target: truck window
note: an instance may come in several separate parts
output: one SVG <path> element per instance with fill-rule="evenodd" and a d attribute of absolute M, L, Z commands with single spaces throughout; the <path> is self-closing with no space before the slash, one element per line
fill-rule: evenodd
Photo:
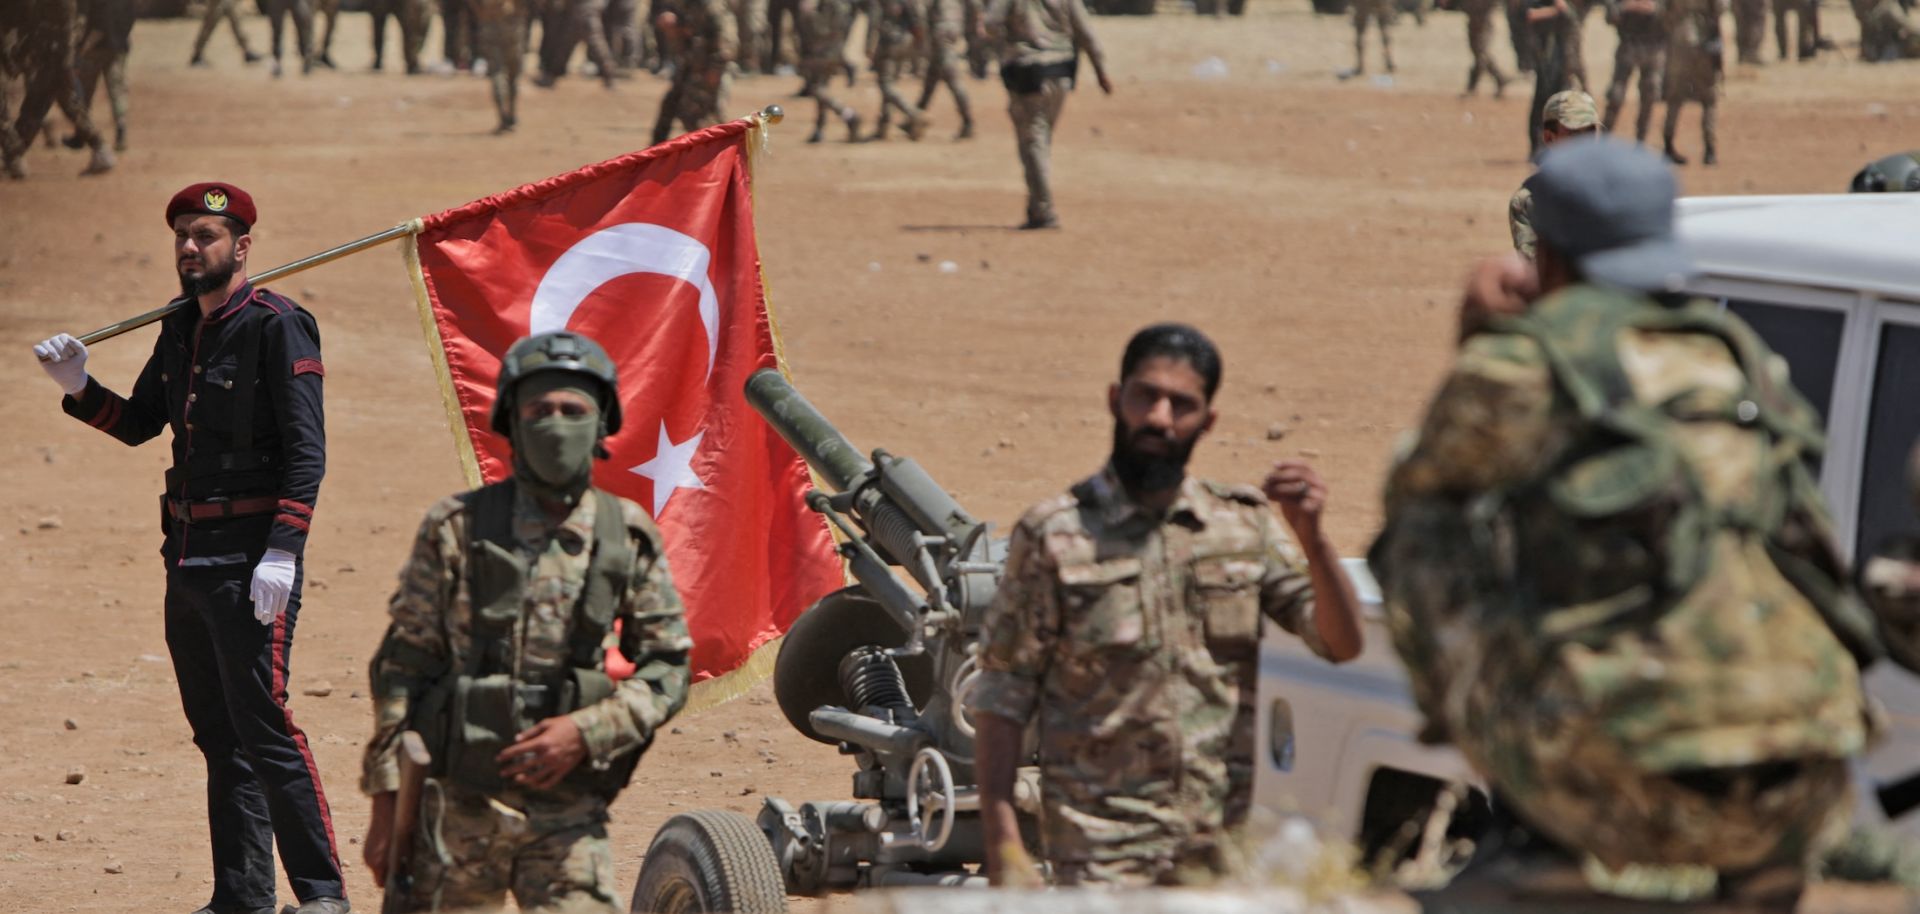
<path fill-rule="evenodd" d="M 1883 328 L 1879 345 L 1862 469 L 1857 524 L 1856 555 L 1870 555 L 1892 536 L 1920 531 L 1906 477 L 1907 457 L 1920 431 L 1920 357 L 1920 327 L 1887 322 Z"/>
<path fill-rule="evenodd" d="M 1844 312 L 1819 308 L 1781 305 L 1754 301 L 1728 300 L 1727 307 L 1754 328 L 1768 345 L 1787 361 L 1793 386 L 1818 410 L 1823 428 L 1828 420 L 1845 320 Z"/>

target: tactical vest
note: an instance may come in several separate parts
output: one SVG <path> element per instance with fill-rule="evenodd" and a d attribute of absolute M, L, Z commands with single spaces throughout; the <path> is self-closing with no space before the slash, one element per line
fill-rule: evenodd
<path fill-rule="evenodd" d="M 529 567 L 516 549 L 513 531 L 514 483 L 511 477 L 460 496 L 466 505 L 468 583 L 472 615 L 470 646 L 461 668 L 452 670 L 424 697 L 412 716 L 434 756 L 433 774 L 487 793 L 507 789 L 495 757 L 535 722 L 596 704 L 612 695 L 616 686 L 605 673 L 605 644 L 641 544 L 652 547 L 645 535 L 626 526 L 617 497 L 596 488 L 594 532 L 584 586 L 574 608 L 568 669 L 550 682 L 518 681 L 502 663 L 511 649 L 513 626 L 523 612 Z M 610 801 L 628 782 L 642 752 L 637 750 L 623 754 L 604 769 L 586 760 L 569 773 L 556 790 L 592 792 Z M 638 636 L 625 631 L 621 648 L 631 657 L 637 653 Z"/>
<path fill-rule="evenodd" d="M 1580 286 L 1540 303 L 1525 315 L 1496 321 L 1494 330 L 1529 338 L 1540 346 L 1561 399 L 1576 413 L 1564 451 L 1538 476 L 1468 503 L 1461 577 L 1487 608 L 1476 636 L 1516 672 L 1515 696 L 1549 676 L 1571 676 L 1586 707 L 1562 712 L 1603 718 L 1629 757 L 1651 769 L 1688 765 L 1679 746 L 1715 723 L 1756 728 L 1790 724 L 1799 712 L 1788 699 L 1780 708 L 1711 693 L 1717 670 L 1745 669 L 1763 677 L 1766 669 L 1734 639 L 1663 637 L 1655 632 L 1753 631 L 1752 600 L 1716 598 L 1722 593 L 1745 593 L 1730 574 L 1763 592 L 1771 580 L 1799 592 L 1861 669 L 1884 653 L 1872 620 L 1848 586 L 1807 461 L 1824 447 L 1814 413 L 1792 388 L 1772 379 L 1768 350 L 1748 327 L 1704 302 L 1664 308 L 1622 292 Z M 1662 402 L 1640 402 L 1620 358 L 1619 340 L 1631 330 L 1706 334 L 1726 344 L 1745 378 L 1738 392 L 1686 388 Z M 1691 423 L 1732 423 L 1753 433 L 1759 465 L 1751 490 L 1727 504 L 1712 504 L 1679 439 L 1679 429 Z M 1660 662 L 1635 666 L 1610 657 L 1658 657 Z M 1395 550 L 1376 547 L 1376 557 L 1389 560 Z M 1779 578 L 1755 565 L 1770 561 Z"/>

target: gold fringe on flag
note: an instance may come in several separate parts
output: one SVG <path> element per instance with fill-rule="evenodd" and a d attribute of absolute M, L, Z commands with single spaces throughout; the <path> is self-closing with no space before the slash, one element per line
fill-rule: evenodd
<path fill-rule="evenodd" d="M 417 236 L 422 228 L 422 219 L 412 220 L 413 234 L 402 247 L 403 257 L 415 298 L 418 315 L 438 384 L 463 475 L 469 488 L 479 488 L 483 483 L 473 444 L 466 430 L 464 418 L 446 359 L 444 341 L 438 330 L 419 257 Z"/>

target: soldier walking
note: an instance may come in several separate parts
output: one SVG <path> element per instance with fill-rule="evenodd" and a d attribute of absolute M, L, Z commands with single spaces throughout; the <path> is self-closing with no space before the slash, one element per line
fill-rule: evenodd
<path fill-rule="evenodd" d="M 1542 116 L 1551 97 L 1572 87 L 1568 75 L 1566 50 L 1575 33 L 1571 24 L 1573 13 L 1569 0 L 1528 0 L 1529 7 L 1526 13 L 1526 25 L 1534 57 L 1535 92 L 1529 113 L 1528 136 L 1530 159 L 1538 154 L 1542 144 Z"/>
<path fill-rule="evenodd" d="M 801 0 L 796 27 L 800 55 L 799 74 L 803 80 L 802 93 L 813 96 L 817 106 L 816 122 L 808 143 L 821 143 L 830 113 L 846 124 L 848 142 L 859 142 L 861 117 L 853 107 L 838 100 L 831 93 L 832 81 L 845 71 L 845 51 L 854 15 L 852 0 Z"/>
<path fill-rule="evenodd" d="M 910 104 L 900 92 L 898 82 L 910 74 L 915 63 L 925 57 L 928 42 L 926 7 L 928 0 L 873 0 L 877 13 L 871 20 L 877 26 L 878 38 L 872 58 L 872 64 L 882 101 L 871 140 L 886 140 L 892 114 L 897 109 L 903 118 L 902 128 L 915 142 L 923 137 L 928 123 L 921 108 Z"/>
<path fill-rule="evenodd" d="M 314 52 L 313 61 L 315 65 L 323 66 L 329 69 L 338 69 L 330 55 L 330 51 L 341 0 L 315 0 L 314 9 L 316 20 L 324 17 L 324 25 Z"/>
<path fill-rule="evenodd" d="M 165 637 L 194 744 L 204 756 L 213 870 L 213 898 L 197 914 L 273 914 L 276 909 L 273 852 L 276 845 L 302 914 L 348 914 L 329 808 L 310 747 L 287 706 L 291 643 L 302 605 L 303 556 L 325 467 L 322 364 L 317 326 L 311 315 L 283 296 L 251 286 L 246 266 L 258 213 L 250 196 L 232 184 L 191 184 L 167 204 L 181 290 L 179 308 L 162 319 L 153 352 L 125 398 L 87 373 L 87 348 L 65 333 L 34 346 L 46 372 L 64 390 L 63 411 L 127 445 L 136 446 L 172 430 L 172 462 L 164 495 Z"/>
<path fill-rule="evenodd" d="M 127 136 L 128 92 L 126 78 L 127 58 L 130 51 L 130 36 L 135 20 L 132 0 L 84 0 L 81 6 L 82 28 L 76 54 L 75 67 L 80 93 L 79 106 L 90 113 L 97 88 L 104 79 L 111 113 L 115 127 L 114 152 L 125 152 Z M 78 149 L 88 146 L 87 138 L 77 130 L 63 140 L 67 148 Z"/>
<path fill-rule="evenodd" d="M 1804 61 L 1814 59 L 1817 55 L 1821 39 L 1819 20 L 1819 3 L 1815 0 L 1772 0 L 1775 36 L 1780 60 L 1789 60 L 1789 15 L 1796 20 L 1797 34 L 1797 60 Z"/>
<path fill-rule="evenodd" d="M 517 94 L 524 61 L 527 13 L 524 0 L 467 0 L 481 58 L 487 62 L 487 73 L 498 120 L 495 134 L 512 132 L 517 124 Z"/>
<path fill-rule="evenodd" d="M 1737 62 L 1744 65 L 1757 66 L 1764 65 L 1760 55 L 1767 24 L 1767 0 L 1732 0 L 1731 4 L 1735 27 Z"/>
<path fill-rule="evenodd" d="M 1061 116 L 1066 96 L 1076 85 L 1080 56 L 1085 53 L 1103 93 L 1110 95 L 1114 89 L 1105 67 L 1104 54 L 1090 26 L 1083 0 L 994 0 L 983 18 L 983 40 L 992 41 L 1001 49 L 1000 77 L 1009 94 L 1009 108 L 1028 192 L 1026 220 L 1020 228 L 1030 230 L 1058 228 L 1060 224 L 1051 193 L 1049 157 L 1052 134 Z"/>
<path fill-rule="evenodd" d="M 601 442 L 622 425 L 615 367 L 598 343 L 562 330 L 517 341 L 503 360 L 491 424 L 513 444 L 514 472 L 508 479 L 443 501 L 427 512 L 389 607 L 392 620 L 370 669 L 376 727 L 365 753 L 363 788 L 374 800 L 364 855 L 378 885 L 400 879 L 400 912 L 498 908 L 510 891 L 521 911 L 620 911 L 606 829 L 609 804 L 627 784 L 646 747 L 686 701 L 691 643 L 657 530 L 643 508 L 591 485 L 592 465 Z M 433 764 L 407 873 L 386 872 L 399 783 L 398 744 L 407 729 L 422 733 Z M 617 622 L 619 651 L 638 668 L 617 684 L 606 673 L 606 642 Z"/>
<path fill-rule="evenodd" d="M 240 23 L 236 9 L 239 0 L 208 0 L 198 33 L 195 38 L 189 64 L 193 66 L 206 66 L 203 53 L 208 41 L 220 22 L 224 20 L 228 24 L 233 35 L 242 52 L 245 64 L 253 64 L 262 59 L 260 55 L 252 51 Z"/>
<path fill-rule="evenodd" d="M 1377 28 L 1385 72 L 1392 73 L 1396 70 L 1392 59 L 1390 29 L 1396 14 L 1393 0 L 1353 0 L 1351 14 L 1354 31 L 1355 63 L 1351 71 L 1341 74 L 1342 79 L 1365 74 L 1364 53 L 1365 36 L 1370 22 Z"/>
<path fill-rule="evenodd" d="M 276 79 L 283 75 L 282 60 L 283 38 L 285 22 L 289 15 L 293 21 L 303 75 L 310 73 L 313 65 L 313 11 L 312 0 L 264 0 L 263 4 L 271 29 L 271 73 Z"/>
<path fill-rule="evenodd" d="M 1494 98 L 1501 98 L 1509 79 L 1501 70 L 1491 50 L 1494 14 L 1500 0 L 1459 0 L 1460 7 L 1467 17 L 1467 38 L 1472 61 L 1464 95 L 1475 95 L 1480 79 L 1484 75 L 1494 80 Z"/>
<path fill-rule="evenodd" d="M 1792 911 L 1819 851 L 1844 833 L 1850 808 L 1849 759 L 1864 749 L 1875 727 L 1861 681 L 1861 665 L 1882 652 L 1874 626 L 1852 595 L 1806 460 L 1822 447 L 1818 415 L 1793 389 L 1758 335 L 1719 305 L 1671 295 L 1696 269 L 1673 232 L 1675 183 L 1668 163 L 1641 147 L 1604 137 L 1562 143 L 1544 152 L 1534 189 L 1537 262 L 1504 258 L 1481 265 L 1468 287 L 1458 357 L 1427 408 L 1414 445 L 1388 474 L 1385 531 L 1368 554 L 1428 737 L 1457 745 L 1497 799 L 1495 824 L 1455 883 L 1425 900 L 1428 911 L 1587 910 L 1621 896 L 1750 911 Z"/>
<path fill-rule="evenodd" d="M 768 26 L 768 0 L 728 0 L 728 4 L 736 18 L 736 29 L 739 45 L 736 68 L 740 73 L 760 72 L 767 54 Z"/>
<path fill-rule="evenodd" d="M 973 136 L 974 122 L 960 64 L 964 50 L 965 0 L 928 0 L 929 38 L 926 49 L 926 72 L 921 95 L 916 106 L 924 114 L 938 88 L 944 84 L 951 93 L 961 120 L 961 126 L 954 139 L 963 140 Z"/>
<path fill-rule="evenodd" d="M 665 142 L 671 135 L 676 122 L 689 132 L 719 123 L 731 82 L 730 66 L 738 59 L 736 21 L 721 0 L 677 0 L 677 12 L 663 12 L 657 21 L 664 33 L 673 68 L 672 82 L 662 100 L 652 139 L 653 144 Z"/>
<path fill-rule="evenodd" d="M 1717 164 L 1716 119 L 1719 83 L 1722 73 L 1723 46 L 1720 28 L 1724 0 L 1663 0 L 1666 6 L 1664 19 L 1668 37 L 1668 49 L 1663 84 L 1664 99 L 1667 105 L 1663 135 L 1665 155 L 1675 164 L 1685 165 L 1688 160 L 1678 152 L 1675 143 L 1679 117 L 1685 103 L 1696 102 L 1701 106 L 1702 162 L 1706 165 Z"/>
<path fill-rule="evenodd" d="M 406 75 L 418 75 L 421 71 L 421 58 L 432 15 L 431 0 L 371 0 L 369 11 L 371 15 L 374 58 L 372 70 L 383 70 L 387 20 L 390 16 L 396 20 L 400 34 L 400 46 Z"/>
<path fill-rule="evenodd" d="M 1041 851 L 1060 884 L 1166 885 L 1203 882 L 1239 869 L 1236 838 L 1252 806 L 1257 662 L 1263 616 L 1336 664 L 1357 657 L 1363 645 L 1357 598 L 1321 525 L 1328 491 L 1310 465 L 1290 459 L 1276 463 L 1260 488 L 1204 482 L 1185 473 L 1193 448 L 1218 419 L 1214 403 L 1221 375 L 1220 353 L 1202 333 L 1183 324 L 1145 327 L 1129 341 L 1107 400 L 1114 424 L 1112 451 L 1104 469 L 1025 513 L 1011 534 L 1004 577 L 982 624 L 979 682 L 966 699 L 977 726 L 976 751 L 988 874 L 1003 885 L 1029 868 L 1011 796 L 1017 768 L 1037 749 L 1041 770 Z M 1022 742 L 1037 722 L 1038 747 Z"/>
<path fill-rule="evenodd" d="M 34 139 L 40 135 L 52 105 L 57 104 L 76 129 L 70 147 L 87 146 L 92 153 L 83 175 L 101 174 L 114 168 L 115 162 L 82 99 L 80 83 L 76 76 L 74 44 L 80 17 L 77 0 L 18 0 L 0 5 L 0 74 L 18 74 L 26 84 L 16 119 L 9 121 L 5 93 L 0 91 L 0 170 L 13 179 L 25 178 L 24 157 Z"/>
<path fill-rule="evenodd" d="M 1636 141 L 1644 143 L 1649 129 L 1654 108 L 1661 98 L 1661 84 L 1664 73 L 1667 42 L 1659 0 L 1619 0 L 1613 16 L 1619 39 L 1612 78 L 1607 93 L 1607 106 L 1603 123 L 1605 132 L 1612 134 L 1625 105 L 1630 83 L 1638 73 L 1639 106 L 1635 126 Z"/>

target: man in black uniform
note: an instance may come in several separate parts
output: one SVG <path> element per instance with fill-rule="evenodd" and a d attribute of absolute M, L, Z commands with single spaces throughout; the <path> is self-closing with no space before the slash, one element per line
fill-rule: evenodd
<path fill-rule="evenodd" d="M 185 306 L 163 319 L 154 351 L 126 398 L 87 376 L 85 345 L 63 333 L 33 347 L 44 368 L 65 391 L 64 412 L 132 446 L 172 428 L 172 458 L 163 499 L 166 637 L 193 739 L 206 758 L 214 889 L 210 903 L 197 914 L 273 913 L 276 902 L 272 849 L 276 840 L 302 914 L 343 914 L 348 911 L 328 807 L 308 742 L 286 707 L 290 644 L 300 604 L 302 555 L 324 469 L 323 368 L 315 320 L 288 298 L 251 286 L 245 272 L 256 208 L 248 194 L 229 184 L 207 183 L 184 188 L 167 206 Z"/>

